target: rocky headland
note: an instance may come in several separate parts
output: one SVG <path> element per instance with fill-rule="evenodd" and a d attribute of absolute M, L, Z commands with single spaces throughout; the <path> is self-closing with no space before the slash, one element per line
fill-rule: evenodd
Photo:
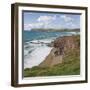
<path fill-rule="evenodd" d="M 73 51 L 74 53 L 74 51 L 79 49 L 80 45 L 80 44 L 79 40 L 80 42 L 79 38 L 80 40 L 79 36 L 63 36 L 65 37 L 60 37 L 55 40 L 55 41 L 51 43 L 51 46 L 53 46 L 53 48 L 50 53 L 42 63 L 40 63 L 39 67 L 51 67 L 58 64 L 63 63 L 63 60 L 66 55 L 69 55 L 67 54 L 71 52 L 69 51 Z"/>
<path fill-rule="evenodd" d="M 68 75 L 80 75 L 80 35 L 76 35 L 72 36 L 65 36 L 57 38 L 56 39 L 56 40 L 47 46 L 52 47 L 53 47 L 51 51 L 48 56 L 47 56 L 43 62 L 42 62 L 37 66 L 30 68 L 26 68 L 24 71 L 24 76 L 27 77 L 42 76 L 53 76 Z"/>

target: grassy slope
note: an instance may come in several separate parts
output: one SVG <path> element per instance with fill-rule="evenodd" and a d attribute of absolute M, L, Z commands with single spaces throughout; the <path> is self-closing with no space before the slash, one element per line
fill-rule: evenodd
<path fill-rule="evenodd" d="M 69 51 L 67 55 L 65 56 L 62 64 L 59 64 L 55 66 L 51 67 L 41 68 L 37 66 L 36 66 L 30 69 L 28 68 L 27 67 L 24 71 L 24 76 L 26 77 L 41 76 L 52 76 L 56 75 L 54 76 L 58 75 L 56 76 L 61 75 L 79 75 L 80 73 L 80 55 L 79 54 L 80 50 L 78 49 L 77 51 L 76 49 L 72 51 Z M 76 39 L 79 44 L 80 42 L 79 37 L 78 35 Z"/>

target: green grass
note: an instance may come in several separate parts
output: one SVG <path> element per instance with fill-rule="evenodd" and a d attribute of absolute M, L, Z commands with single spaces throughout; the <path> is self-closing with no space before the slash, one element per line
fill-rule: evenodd
<path fill-rule="evenodd" d="M 59 64 L 55 66 L 51 67 L 39 68 L 41 67 L 36 66 L 30 69 L 31 68 L 26 68 L 24 71 L 24 77 L 28 77 L 41 76 L 52 76 L 67 75 L 79 75 L 80 73 L 80 58 L 79 51 L 81 50 L 72 50 L 74 51 L 69 51 L 67 55 L 65 56 L 62 64 Z"/>

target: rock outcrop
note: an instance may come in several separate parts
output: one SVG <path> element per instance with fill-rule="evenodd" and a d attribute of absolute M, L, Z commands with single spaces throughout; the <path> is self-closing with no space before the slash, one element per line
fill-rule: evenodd
<path fill-rule="evenodd" d="M 53 43 L 53 48 L 50 53 L 42 63 L 41 62 L 39 66 L 42 67 L 51 67 L 55 65 L 59 64 L 63 62 L 63 58 L 71 51 L 69 50 L 76 50 L 74 49 L 78 50 L 80 47 L 80 36 L 79 35 L 77 36 L 66 36 L 57 38 Z"/>

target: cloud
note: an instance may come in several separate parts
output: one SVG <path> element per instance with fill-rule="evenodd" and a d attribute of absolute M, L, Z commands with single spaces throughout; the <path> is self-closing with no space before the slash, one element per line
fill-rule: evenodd
<path fill-rule="evenodd" d="M 66 14 L 62 15 L 57 15 L 59 16 L 55 15 L 41 15 L 37 17 L 36 18 L 34 21 L 27 23 L 29 24 L 24 24 L 24 30 L 30 30 L 34 28 L 74 28 L 78 27 L 76 21 L 75 23 L 75 19 L 69 15 L 64 15 Z M 30 14 L 30 13 L 29 12 L 29 14 Z"/>
<path fill-rule="evenodd" d="M 55 14 L 54 16 L 41 16 L 36 20 L 39 22 L 43 22 L 52 21 L 56 19 L 56 18 Z"/>
<path fill-rule="evenodd" d="M 43 15 L 45 16 L 40 16 L 37 18 L 37 22 L 42 23 L 43 23 L 43 28 L 48 28 L 53 21 L 56 20 L 56 15 L 50 16 Z"/>
<path fill-rule="evenodd" d="M 65 22 L 69 22 L 73 21 L 73 18 L 70 17 L 66 15 L 62 15 L 59 17 L 65 21 Z"/>
<path fill-rule="evenodd" d="M 66 26 L 72 28 L 76 28 L 77 26 L 77 24 L 75 23 L 73 18 L 67 15 L 61 15 L 60 18 L 64 20 L 62 21 L 64 21 Z"/>
<path fill-rule="evenodd" d="M 24 29 L 27 30 L 31 30 L 33 28 L 43 28 L 41 27 L 46 28 L 48 28 L 50 25 L 52 21 L 56 20 L 56 15 L 52 16 L 48 16 L 44 15 L 45 16 L 39 16 L 36 20 L 36 22 L 27 24 L 24 24 Z M 26 13 L 29 14 L 31 13 Z"/>
<path fill-rule="evenodd" d="M 43 23 L 39 22 L 40 23 L 36 23 L 24 24 L 25 31 L 26 30 L 31 30 L 33 28 L 39 28 L 43 26 Z"/>

